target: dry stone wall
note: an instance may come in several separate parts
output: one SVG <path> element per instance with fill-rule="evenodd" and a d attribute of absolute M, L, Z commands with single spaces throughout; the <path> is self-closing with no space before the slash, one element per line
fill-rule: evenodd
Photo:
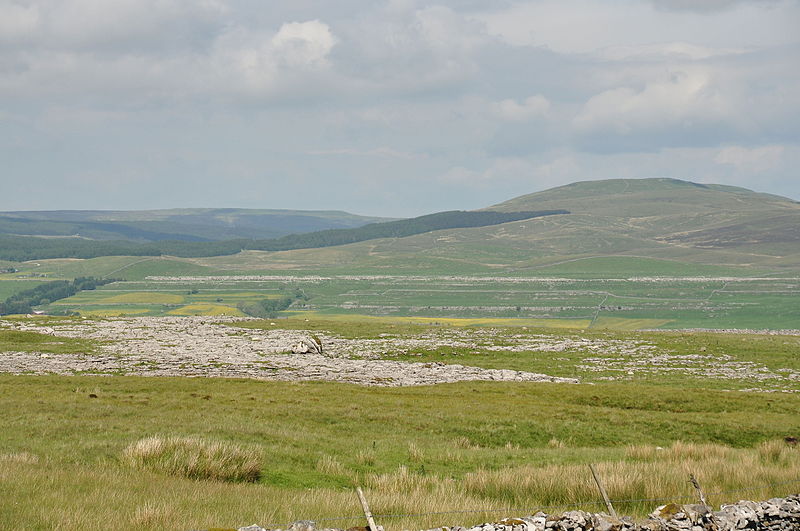
<path fill-rule="evenodd" d="M 646 520 L 637 522 L 628 517 L 614 518 L 604 513 L 590 513 L 577 510 L 554 514 L 537 513 L 533 515 L 517 518 L 509 518 L 470 527 L 448 526 L 428 531 L 740 531 L 744 530 L 763 531 L 800 531 L 800 495 L 796 494 L 781 498 L 775 498 L 762 502 L 744 501 L 722 506 L 719 511 L 713 511 L 703 505 L 690 505 L 669 504 L 658 507 Z M 316 527 L 313 521 L 299 521 L 289 526 L 288 531 L 342 531 Z M 271 531 L 256 525 L 238 528 L 238 531 Z M 363 528 L 351 528 L 347 531 L 370 531 Z"/>

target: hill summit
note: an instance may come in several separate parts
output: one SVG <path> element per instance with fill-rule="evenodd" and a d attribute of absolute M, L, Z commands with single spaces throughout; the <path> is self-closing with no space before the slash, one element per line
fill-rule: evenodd
<path fill-rule="evenodd" d="M 430 262 L 430 268 L 438 269 L 448 262 L 459 270 L 485 268 L 518 271 L 544 264 L 580 258 L 612 256 L 646 257 L 709 264 L 777 266 L 800 266 L 800 203 L 787 198 L 724 185 L 702 184 L 667 178 L 647 179 L 621 179 L 579 182 L 518 197 L 484 209 L 503 212 L 563 210 L 568 213 L 486 227 L 444 230 L 393 240 L 375 240 L 338 248 L 336 260 L 357 262 L 361 269 L 401 261 Z M 313 258 L 306 252 L 302 257 L 307 262 Z"/>

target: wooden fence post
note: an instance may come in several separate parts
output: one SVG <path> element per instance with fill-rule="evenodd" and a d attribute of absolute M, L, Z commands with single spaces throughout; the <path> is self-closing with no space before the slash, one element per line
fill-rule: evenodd
<path fill-rule="evenodd" d="M 690 474 L 690 481 L 697 492 L 702 505 L 710 509 L 710 507 L 707 502 L 706 498 L 697 480 L 693 474 Z"/>
<path fill-rule="evenodd" d="M 359 498 L 362 508 L 367 519 L 368 524 L 370 531 L 379 531 L 375 523 L 371 512 L 366 499 L 361 488 L 357 486 L 357 494 Z"/>
<path fill-rule="evenodd" d="M 605 503 L 610 515 L 616 519 L 618 518 L 617 514 L 607 494 L 593 465 L 590 462 L 589 466 L 595 481 Z"/>
<path fill-rule="evenodd" d="M 714 515 L 712 507 L 708 503 L 703 491 L 702 490 L 699 483 L 693 474 L 690 474 L 690 481 L 696 490 L 700 500 L 703 506 L 709 511 L 708 516 L 709 519 L 712 524 L 712 529 L 719 529 L 719 526 Z"/>

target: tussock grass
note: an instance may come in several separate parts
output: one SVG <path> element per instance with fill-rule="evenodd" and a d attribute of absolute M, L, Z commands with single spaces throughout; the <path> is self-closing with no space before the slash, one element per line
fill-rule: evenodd
<path fill-rule="evenodd" d="M 413 441 L 408 443 L 408 457 L 411 462 L 422 462 L 424 459 L 424 453 L 422 449 Z"/>
<path fill-rule="evenodd" d="M 18 453 L 6 453 L 0 454 L 0 463 L 4 462 L 15 463 L 31 464 L 35 464 L 39 462 L 39 456 L 26 452 L 20 452 Z"/>
<path fill-rule="evenodd" d="M 24 513 L 34 528 L 87 529 L 121 528 L 140 529 L 234 527 L 254 522 L 283 525 L 296 519 L 312 518 L 321 524 L 345 528 L 364 524 L 354 494 L 350 489 L 330 488 L 290 489 L 267 485 L 194 480 L 117 467 L 108 462 L 89 467 L 19 459 L 0 460 L 0 492 L 13 481 L 16 504 L 6 506 L 8 516 L 0 515 L 0 525 L 15 522 Z M 460 478 L 421 473 L 403 464 L 385 474 L 350 473 L 355 484 L 363 485 L 375 515 L 412 515 L 399 517 L 381 517 L 379 521 L 389 529 L 422 529 L 451 524 L 472 524 L 544 509 L 556 513 L 578 503 L 585 510 L 604 510 L 586 465 L 517 466 L 478 470 Z M 659 451 L 635 453 L 647 457 L 598 462 L 596 468 L 620 513 L 644 515 L 661 502 L 626 503 L 622 500 L 641 498 L 694 499 L 694 493 L 687 480 L 689 471 L 695 474 L 709 495 L 712 505 L 743 498 L 760 499 L 790 493 L 792 486 L 718 496 L 713 493 L 729 489 L 739 489 L 762 483 L 796 480 L 800 467 L 800 451 L 793 448 L 780 449 L 782 464 L 770 463 L 772 452 L 762 456 L 762 447 L 772 447 L 771 443 L 743 450 L 719 446 L 715 452 L 686 448 L 714 446 L 679 443 Z M 47 492 L 48 510 L 23 507 L 43 492 Z M 328 520 L 350 515 L 352 520 Z M 339 461 L 322 458 L 318 463 Z"/>
<path fill-rule="evenodd" d="M 345 468 L 336 458 L 329 455 L 325 455 L 317 461 L 316 470 L 324 474 L 331 475 L 345 475 L 347 471 Z"/>
<path fill-rule="evenodd" d="M 128 446 L 122 453 L 123 462 L 134 468 L 145 469 L 169 475 L 181 476 L 193 479 L 205 479 L 235 482 L 258 482 L 262 469 L 261 452 L 230 443 L 204 441 L 200 438 L 188 437 L 154 437 L 142 439 Z"/>
<path fill-rule="evenodd" d="M 363 466 L 374 466 L 376 462 L 376 452 L 371 449 L 361 449 L 356 453 L 355 458 L 356 463 Z"/>
<path fill-rule="evenodd" d="M 471 512 L 378 519 L 388 529 L 424 529 L 453 524 L 466 525 L 526 514 L 550 506 L 583 503 L 586 510 L 604 510 L 586 464 L 595 463 L 613 499 L 696 497 L 687 476 L 693 472 L 714 504 L 785 495 L 800 488 L 800 484 L 782 485 L 770 489 L 717 496 L 713 493 L 799 479 L 800 448 L 788 447 L 782 438 L 800 433 L 797 395 L 725 392 L 640 386 L 632 383 L 595 386 L 471 383 L 414 388 L 368 388 L 332 383 L 281 383 L 244 380 L 116 377 L 0 376 L 0 430 L 4 435 L 0 461 L 0 529 L 16 529 L 24 521 L 32 529 L 185 529 L 234 528 L 252 523 L 281 526 L 298 519 L 313 519 L 321 525 L 344 528 L 365 523 L 353 487 L 363 486 L 375 515 L 467 511 Z M 170 452 L 156 452 L 152 466 L 133 466 L 121 455 L 133 451 L 143 433 L 189 436 L 213 447 L 219 439 L 268 459 L 257 483 L 199 480 L 183 472 L 169 473 Z M 642 516 L 661 503 L 619 504 L 619 513 Z M 353 520 L 324 520 L 353 514 Z"/>
<path fill-rule="evenodd" d="M 800 450 L 779 440 L 764 442 L 755 448 L 737 449 L 721 445 L 688 443 L 677 441 L 667 448 L 651 446 L 628 446 L 624 460 L 598 463 L 596 468 L 611 498 L 617 500 L 647 500 L 675 496 L 694 496 L 687 477 L 692 473 L 698 478 L 713 504 L 729 498 L 712 494 L 772 484 L 787 484 L 784 491 L 800 488 L 800 483 L 788 484 L 800 478 Z M 585 464 L 570 465 L 530 466 L 513 467 L 497 470 L 479 470 L 466 475 L 462 484 L 467 492 L 480 497 L 507 500 L 513 504 L 530 503 L 547 506 L 589 501 L 597 498 L 596 488 Z M 633 506 L 625 510 L 637 513 L 652 509 L 653 502 L 623 502 Z"/>
<path fill-rule="evenodd" d="M 788 444 L 783 440 L 769 440 L 761 443 L 757 448 L 762 461 L 769 463 L 780 464 L 790 464 L 800 456 L 800 448 L 793 444 Z"/>

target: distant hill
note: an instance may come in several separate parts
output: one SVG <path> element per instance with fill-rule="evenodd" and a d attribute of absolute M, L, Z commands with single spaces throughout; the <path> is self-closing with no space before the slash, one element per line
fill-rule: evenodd
<path fill-rule="evenodd" d="M 539 243 L 557 237 L 565 249 L 569 247 L 587 252 L 605 247 L 616 253 L 645 252 L 649 255 L 668 257 L 675 254 L 689 254 L 703 250 L 716 250 L 721 255 L 733 253 L 752 256 L 757 262 L 762 258 L 796 255 L 800 252 L 800 203 L 788 198 L 730 186 L 695 183 L 673 179 L 653 179 L 580 182 L 516 198 L 488 208 L 494 211 L 515 211 L 521 209 L 548 208 L 552 205 L 569 210 L 571 214 L 558 220 L 548 231 L 549 236 L 538 231 L 536 238 Z M 589 235 L 599 243 L 593 245 L 586 239 Z M 748 261 L 743 255 L 738 261 Z"/>
<path fill-rule="evenodd" d="M 105 254 L 148 256 L 168 255 L 190 257 L 196 265 L 228 270 L 300 269 L 350 272 L 511 273 L 531 271 L 567 261 L 610 256 L 653 258 L 687 263 L 768 268 L 777 271 L 800 268 L 800 202 L 736 187 L 660 179 L 587 181 L 518 197 L 480 211 L 439 213 L 410 220 L 369 224 L 353 229 L 333 229 L 264 240 L 241 239 L 206 242 L 154 242 L 134 245 L 130 242 L 66 242 L 58 238 L 60 246 L 41 238 L 0 237 L 0 247 L 6 259 L 101 256 Z"/>
<path fill-rule="evenodd" d="M 280 268 L 289 263 L 293 267 L 311 269 L 341 264 L 342 270 L 366 272 L 376 270 L 481 273 L 521 272 L 571 260 L 610 256 L 648 257 L 689 263 L 789 268 L 800 268 L 800 203 L 790 199 L 730 186 L 700 184 L 679 180 L 678 179 L 611 180 L 580 182 L 515 198 L 485 209 L 491 211 L 549 211 L 561 209 L 569 213 L 482 227 L 441 230 L 397 239 L 380 239 L 327 249 L 299 250 L 257 255 L 251 252 L 238 261 L 236 257 L 202 260 L 197 262 L 213 267 Z"/>
<path fill-rule="evenodd" d="M 293 234 L 335 229 L 347 229 L 393 219 L 355 215 L 340 211 L 270 210 L 221 208 L 217 209 L 178 209 L 135 211 L 35 211 L 0 212 L 0 234 L 31 236 L 60 237 L 76 237 L 95 240 L 127 240 L 139 242 L 150 242 L 166 240 L 191 241 L 214 241 L 236 239 L 271 239 Z"/>
<path fill-rule="evenodd" d="M 56 258 L 95 258 L 105 256 L 157 256 L 168 255 L 185 258 L 232 255 L 246 250 L 265 251 L 279 251 L 329 247 L 382 238 L 398 238 L 445 229 L 486 226 L 533 218 L 568 213 L 563 210 L 544 211 L 507 212 L 485 211 L 448 211 L 408 219 L 371 223 L 360 227 L 343 229 L 332 229 L 289 235 L 272 239 L 241 239 L 210 241 L 191 241 L 171 239 L 145 242 L 122 240 L 94 240 L 70 238 L 50 238 L 35 236 L 0 235 L 0 259 L 19 261 Z"/>

